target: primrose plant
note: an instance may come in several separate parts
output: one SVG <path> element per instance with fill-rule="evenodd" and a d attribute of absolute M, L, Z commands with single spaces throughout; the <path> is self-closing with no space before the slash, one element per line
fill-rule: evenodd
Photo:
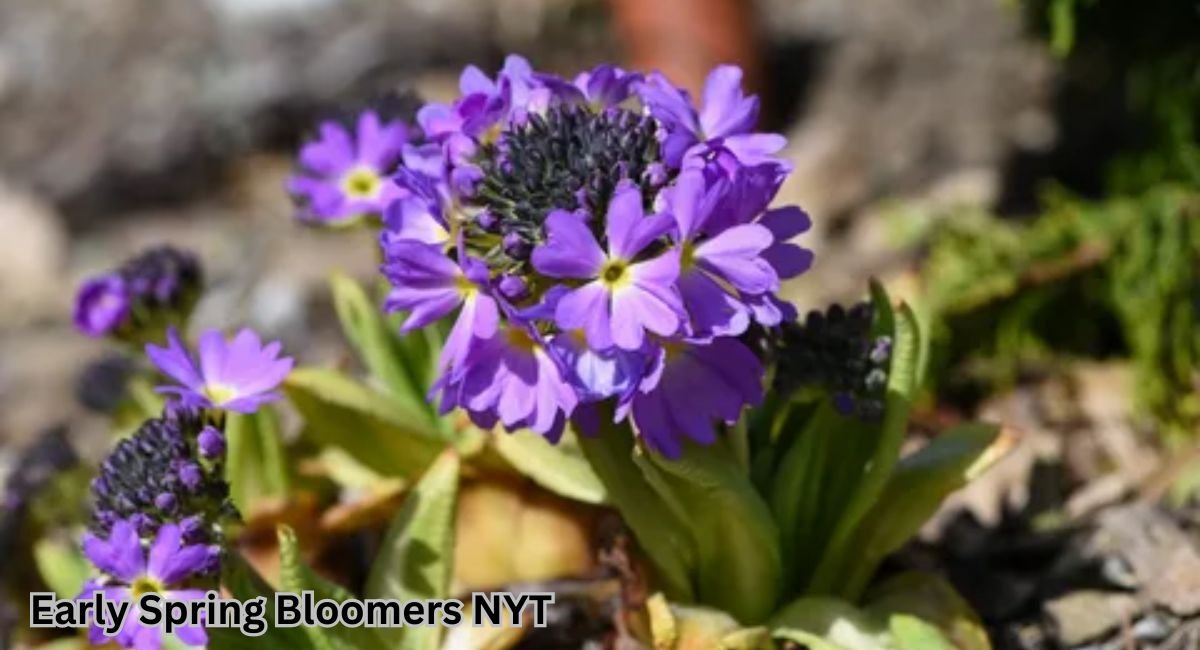
<path fill-rule="evenodd" d="M 570 80 L 538 71 L 512 55 L 494 78 L 471 66 L 461 74 L 459 98 L 403 115 L 372 105 L 346 121 L 326 121 L 303 147 L 288 187 L 304 224 L 361 228 L 377 235 L 382 262 L 380 296 L 341 275 L 332 282 L 335 309 L 367 376 L 293 364 L 248 330 L 228 340 L 216 332 L 201 333 L 195 355 L 174 328 L 178 319 L 140 339 L 123 334 L 138 299 L 123 274 L 109 274 L 83 286 L 77 320 L 82 330 L 143 342 L 171 401 L 113 453 L 93 490 L 98 513 L 87 554 L 107 576 L 90 588 L 170 588 L 214 575 L 234 595 L 265 593 L 265 584 L 228 548 L 239 517 L 267 497 L 288 497 L 293 469 L 271 402 L 282 397 L 299 416 L 301 440 L 336 451 L 377 475 L 402 477 L 412 485 L 361 591 L 371 598 L 450 598 L 457 490 L 464 465 L 503 462 L 541 487 L 570 499 L 614 508 L 632 535 L 654 596 L 627 611 L 633 636 L 653 647 L 765 648 L 796 641 L 817 648 L 987 647 L 973 614 L 936 578 L 904 574 L 880 581 L 875 573 L 884 557 L 908 540 L 947 495 L 993 460 L 1004 441 L 991 426 L 963 425 L 902 459 L 900 449 L 926 357 L 921 323 L 909 306 L 895 306 L 878 285 L 865 303 L 800 315 L 780 294 L 781 283 L 809 270 L 814 254 L 795 239 L 810 228 L 810 217 L 797 206 L 773 206 L 791 167 L 780 156 L 785 138 L 756 130 L 759 100 L 742 92 L 740 69 L 723 65 L 710 73 L 698 103 L 663 76 L 600 65 Z M 437 627 L 398 629 L 270 629 L 260 642 L 275 647 L 437 648 L 447 635 Z M 101 552 L 118 544 L 150 549 L 172 544 L 195 561 L 193 571 L 170 576 L 147 564 L 137 573 L 108 571 Z M 319 578 L 299 560 L 294 534 L 281 529 L 281 585 L 344 600 L 351 592 Z M 203 631 L 179 634 L 188 643 Z"/>

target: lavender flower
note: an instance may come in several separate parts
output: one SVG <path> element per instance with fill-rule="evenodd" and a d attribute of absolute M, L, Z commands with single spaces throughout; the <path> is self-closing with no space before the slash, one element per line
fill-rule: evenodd
<path fill-rule="evenodd" d="M 668 343 L 656 351 L 652 364 L 636 393 L 621 402 L 617 411 L 618 419 L 630 414 L 637 431 L 648 445 L 668 457 L 677 457 L 682 451 L 682 438 L 686 437 L 701 444 L 712 444 L 716 439 L 713 419 L 732 424 L 740 417 L 743 407 L 760 403 L 763 396 L 762 377 L 764 370 L 756 355 L 734 338 L 719 338 L 707 345 L 689 345 L 678 343 Z"/>
<path fill-rule="evenodd" d="M 565 380 L 562 371 L 542 341 L 520 325 L 512 325 L 490 339 L 477 339 L 459 375 L 447 375 L 434 389 L 443 392 L 442 410 L 446 412 L 455 407 L 463 407 L 477 424 L 488 429 L 500 421 L 507 429 L 528 428 L 554 441 L 560 436 L 568 416 L 579 399 L 572 388 Z"/>
<path fill-rule="evenodd" d="M 76 328 L 88 336 L 97 337 L 108 335 L 117 329 L 130 312 L 130 297 L 123 279 L 118 274 L 106 274 L 88 280 L 83 284 L 77 294 L 73 318 Z"/>
<path fill-rule="evenodd" d="M 565 330 L 583 328 L 591 347 L 602 350 L 615 345 L 623 349 L 637 349 L 642 346 L 646 330 L 664 336 L 672 336 L 680 326 L 681 305 L 673 284 L 679 273 L 679 259 L 670 253 L 640 262 L 635 260 L 651 243 L 665 234 L 673 225 L 668 215 L 643 216 L 641 192 L 634 186 L 625 183 L 614 193 L 607 212 L 606 234 L 609 250 L 604 252 L 579 215 L 560 210 L 550 214 L 546 220 L 547 242 L 534 251 L 533 267 L 544 276 L 589 281 L 559 299 L 555 313 L 556 325 Z"/>
<path fill-rule="evenodd" d="M 808 269 L 812 254 L 789 240 L 809 227 L 807 215 L 795 208 L 768 209 L 788 169 L 772 156 L 784 145 L 781 137 L 753 132 L 759 100 L 741 93 L 741 71 L 725 65 L 709 76 L 702 109 L 660 75 L 643 76 L 603 64 L 570 80 L 534 71 L 524 59 L 510 57 L 495 78 L 469 67 L 460 78 L 461 97 L 450 104 L 428 104 L 417 113 L 426 140 L 416 145 L 427 155 L 402 162 L 395 179 L 408 195 L 390 208 L 380 238 L 384 256 L 382 271 L 393 286 L 386 309 L 408 312 L 402 330 L 409 331 L 448 317 L 456 321 L 442 356 L 435 388 L 444 410 L 462 407 L 479 426 L 527 427 L 556 439 L 566 422 L 588 413 L 616 412 L 657 452 L 680 454 L 685 439 L 708 444 L 744 407 L 762 398 L 763 366 L 737 339 L 754 322 L 774 328 L 795 312 L 776 295 L 782 281 Z M 689 411 L 681 400 L 689 393 L 718 396 Z M 610 400 L 614 409 L 592 408 Z"/>
<path fill-rule="evenodd" d="M 779 162 L 772 156 L 785 146 L 786 140 L 780 135 L 751 132 L 760 111 L 757 97 L 746 97 L 741 90 L 742 72 L 737 66 L 721 65 L 709 74 L 703 92 L 703 108 L 697 112 L 686 92 L 672 84 L 661 74 L 652 74 L 637 90 L 652 114 L 664 125 L 667 134 L 663 143 L 664 162 L 678 168 L 689 158 L 695 161 L 716 154 L 723 154 L 731 160 L 723 161 L 725 166 L 748 165 Z"/>
<path fill-rule="evenodd" d="M 298 171 L 287 181 L 288 190 L 301 206 L 299 219 L 326 224 L 341 224 L 366 216 L 381 216 L 393 200 L 403 195 L 402 190 L 388 179 L 405 152 L 410 139 L 409 128 L 400 120 L 385 120 L 377 110 L 365 110 L 348 126 L 332 120 L 320 124 L 318 137 L 301 148 Z"/>
<path fill-rule="evenodd" d="M 477 259 L 465 257 L 461 266 L 442 254 L 436 249 L 418 241 L 397 239 L 386 245 L 387 262 L 382 269 L 394 286 L 387 299 L 387 308 L 391 310 L 410 310 L 410 314 L 401 329 L 405 332 L 428 325 L 460 307 L 459 315 L 443 347 L 440 365 L 443 369 L 460 366 L 468 352 L 473 338 L 489 338 L 495 333 L 499 319 L 498 309 L 494 298 L 486 293 L 483 286 L 487 280 L 487 267 Z"/>
<path fill-rule="evenodd" d="M 83 547 L 85 555 L 105 575 L 102 579 L 89 581 L 79 598 L 89 598 L 98 591 L 111 601 L 131 601 L 135 604 L 144 594 L 155 593 L 166 599 L 191 600 L 204 598 L 207 591 L 186 586 L 189 581 L 202 575 L 216 548 L 201 544 L 185 544 L 182 527 L 175 524 L 165 524 L 159 528 L 148 549 L 144 549 L 137 525 L 128 519 L 114 522 L 106 539 L 85 532 Z M 162 627 L 142 625 L 135 614 L 127 617 L 115 640 L 120 646 L 140 650 L 158 650 L 164 646 Z M 204 646 L 207 642 L 207 634 L 201 626 L 181 626 L 174 633 L 178 640 L 189 646 Z M 89 631 L 89 640 L 94 644 L 102 644 L 108 640 L 101 629 L 93 624 Z"/>
<path fill-rule="evenodd" d="M 217 409 L 247 413 L 255 412 L 261 405 L 278 399 L 281 395 L 275 390 L 291 371 L 294 361 L 288 357 L 280 357 L 281 344 L 274 341 L 264 346 L 258 335 L 250 329 L 243 329 L 228 343 L 218 330 L 208 330 L 200 336 L 197 348 L 198 353 L 194 358 L 173 328 L 168 333 L 168 347 L 146 345 L 146 354 L 161 371 L 182 385 L 158 387 L 158 391 L 176 396 L 181 406 L 188 408 Z"/>
<path fill-rule="evenodd" d="M 74 322 L 77 329 L 90 336 L 114 336 L 132 342 L 158 340 L 166 328 L 185 324 L 199 296 L 202 283 L 202 268 L 193 254 L 167 246 L 162 246 L 147 250 L 123 263 L 119 268 L 87 280 L 77 293 L 74 312 Z"/>

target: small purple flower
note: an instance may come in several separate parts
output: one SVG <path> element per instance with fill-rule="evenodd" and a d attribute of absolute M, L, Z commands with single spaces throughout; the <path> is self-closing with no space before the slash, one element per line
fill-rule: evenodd
<path fill-rule="evenodd" d="M 601 110 L 618 105 L 627 100 L 633 93 L 633 87 L 644 79 L 641 74 L 630 72 L 609 64 L 600 64 L 591 70 L 581 73 L 570 83 L 554 75 L 538 75 L 539 80 L 563 101 L 590 105 L 594 109 Z"/>
<path fill-rule="evenodd" d="M 258 335 L 250 329 L 243 329 L 228 343 L 218 330 L 208 330 L 200 336 L 195 358 L 181 341 L 176 331 L 172 328 L 168 333 L 168 346 L 164 348 L 151 344 L 146 346 L 146 353 L 159 370 L 182 385 L 159 387 L 159 392 L 175 395 L 184 408 L 218 409 L 251 414 L 263 404 L 279 399 L 280 394 L 275 390 L 291 371 L 294 361 L 289 357 L 280 357 L 281 343 L 272 342 L 264 346 Z"/>
<path fill-rule="evenodd" d="M 180 527 L 174 523 L 161 526 L 147 552 L 143 548 L 136 526 L 132 522 L 123 520 L 114 524 L 107 540 L 88 533 L 84 534 L 83 549 L 88 560 L 108 577 L 100 581 L 90 581 L 79 598 L 87 598 L 99 590 L 110 601 L 132 601 L 132 609 L 115 639 L 120 646 L 140 650 L 158 650 L 164 646 L 162 627 L 142 625 L 138 620 L 136 609 L 138 599 L 149 593 L 159 594 L 163 599 L 192 600 L 205 598 L 204 590 L 182 587 L 187 581 L 204 573 L 205 566 L 216 551 L 213 547 L 197 544 L 185 545 Z M 176 629 L 175 636 L 187 646 L 201 646 L 207 643 L 207 635 L 202 626 L 184 626 Z M 101 644 L 108 640 L 101 629 L 93 623 L 89 631 L 89 640 L 95 644 Z"/>
<path fill-rule="evenodd" d="M 744 297 L 774 293 L 779 287 L 779 274 L 765 253 L 775 245 L 774 231 L 759 223 L 720 223 L 714 218 L 726 204 L 725 199 L 731 184 L 722 177 L 710 185 L 701 171 L 689 168 L 683 172 L 666 198 L 670 212 L 676 221 L 682 261 L 679 288 L 690 318 L 691 336 L 734 336 L 742 334 L 748 326 L 751 310 Z M 788 255 L 780 255 L 787 262 Z"/>
<path fill-rule="evenodd" d="M 647 375 L 636 393 L 620 405 L 617 412 L 618 420 L 629 415 L 638 433 L 648 446 L 669 458 L 676 458 L 681 454 L 685 437 L 706 446 L 717 440 L 712 421 L 719 420 L 732 424 L 738 420 L 744 407 L 762 402 L 764 369 L 756 356 L 735 338 L 716 338 L 709 345 L 700 345 L 670 342 L 660 348 Z"/>
<path fill-rule="evenodd" d="M 467 66 L 460 76 L 459 88 L 462 96 L 453 105 L 427 104 L 418 112 L 417 120 L 428 138 L 444 143 L 458 136 L 474 138 L 506 118 L 523 116 L 533 100 L 544 102 L 549 93 L 538 92 L 543 90 L 535 78 L 528 61 L 518 55 L 510 55 L 494 81 L 476 66 Z"/>
<path fill-rule="evenodd" d="M 299 156 L 300 171 L 288 180 L 288 191 L 305 205 L 299 218 L 324 223 L 342 223 L 367 215 L 381 215 L 390 203 L 403 194 L 398 186 L 387 180 L 402 157 L 409 141 L 409 129 L 400 121 L 384 121 L 376 111 L 368 110 L 360 114 L 352 128 L 334 121 L 326 121 L 319 126 L 319 138 L 304 145 Z"/>
<path fill-rule="evenodd" d="M 664 336 L 671 336 L 679 329 L 681 306 L 674 284 L 679 271 L 679 258 L 670 251 L 649 260 L 637 261 L 637 256 L 671 228 L 671 218 L 666 214 L 644 215 L 641 194 L 636 186 L 623 182 L 610 201 L 605 225 L 608 251 L 602 249 L 586 223 L 577 214 L 559 210 L 550 214 L 546 221 L 547 241 L 533 252 L 533 267 L 545 276 L 589 281 L 558 300 L 554 321 L 564 330 L 583 329 L 590 347 L 601 351 L 613 345 L 629 350 L 641 348 L 647 331 Z"/>
<path fill-rule="evenodd" d="M 445 342 L 441 355 L 440 367 L 444 370 L 461 366 L 474 338 L 490 338 L 495 334 L 499 320 L 498 304 L 486 291 L 488 280 L 488 268 L 478 260 L 467 256 L 461 266 L 444 255 L 438 248 L 410 240 L 384 240 L 385 262 L 382 269 L 393 285 L 385 305 L 387 311 L 409 310 L 409 315 L 402 326 L 404 332 L 423 327 L 448 315 L 455 309 L 461 307 L 458 318 Z"/>
<path fill-rule="evenodd" d="M 223 455 L 225 451 L 225 441 L 223 433 L 211 425 L 206 425 L 197 436 L 197 442 L 198 448 L 202 456 L 209 459 L 214 459 Z"/>
<path fill-rule="evenodd" d="M 759 102 L 756 96 L 746 97 L 741 90 L 742 72 L 737 66 L 723 65 L 714 69 L 708 76 L 703 92 L 703 106 L 698 113 L 686 92 L 670 83 L 664 76 L 658 73 L 651 74 L 644 83 L 638 84 L 638 92 L 654 116 L 664 125 L 667 131 L 663 144 L 664 160 L 676 169 L 684 164 L 685 158 L 719 152 L 728 153 L 743 164 L 751 165 L 775 160 L 772 156 L 787 143 L 781 135 L 750 132 L 758 118 Z"/>
<path fill-rule="evenodd" d="M 565 380 L 561 370 L 539 339 L 520 325 L 510 325 L 491 338 L 475 340 L 464 362 L 461 372 L 454 376 L 444 376 L 434 388 L 442 393 L 442 412 L 447 412 L 456 407 L 463 407 L 479 427 L 490 428 L 498 421 L 509 430 L 528 428 L 555 442 L 560 437 L 566 422 L 578 401 L 575 391 Z"/>
<path fill-rule="evenodd" d="M 77 329 L 88 336 L 97 337 L 108 335 L 118 328 L 130 312 L 130 297 L 125 283 L 119 274 L 106 274 L 86 281 L 79 290 L 76 298 L 73 321 Z"/>
<path fill-rule="evenodd" d="M 403 189 L 405 195 L 392 202 L 384 212 L 384 237 L 390 239 L 411 240 L 433 245 L 444 245 L 449 243 L 450 237 L 443 208 L 447 201 L 444 188 L 440 188 L 434 179 L 422 173 L 401 167 L 393 181 Z"/>

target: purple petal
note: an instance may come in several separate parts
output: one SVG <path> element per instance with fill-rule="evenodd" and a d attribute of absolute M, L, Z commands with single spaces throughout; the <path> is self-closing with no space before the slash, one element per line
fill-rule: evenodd
<path fill-rule="evenodd" d="M 702 271 L 694 268 L 692 271 L 681 275 L 678 284 L 682 300 L 689 317 L 691 328 L 690 334 L 697 337 L 720 336 L 739 336 L 749 327 L 749 310 Z"/>
<path fill-rule="evenodd" d="M 700 123 L 706 138 L 722 138 L 747 132 L 753 127 L 758 115 L 758 100 L 754 97 L 744 98 L 741 88 L 742 72 L 740 68 L 730 65 L 722 65 L 714 69 L 707 78 L 703 94 L 704 98 L 704 106 L 700 114 Z"/>
<path fill-rule="evenodd" d="M 552 277 L 583 279 L 595 277 L 604 263 L 604 254 L 587 225 L 579 215 L 561 210 L 557 210 L 550 213 L 545 222 L 547 241 L 534 250 L 531 258 L 534 268 L 543 274 Z"/>
<path fill-rule="evenodd" d="M 629 261 L 656 239 L 666 234 L 673 225 L 673 218 L 666 214 L 659 214 L 644 216 L 640 189 L 632 183 L 623 181 L 617 188 L 609 204 L 606 219 L 606 234 L 610 255 Z"/>
<path fill-rule="evenodd" d="M 730 282 L 733 286 L 744 292 L 755 294 L 777 290 L 779 279 L 773 268 L 760 254 L 774 242 L 770 230 L 756 224 L 747 224 L 733 227 L 706 241 L 696 248 L 695 256 L 700 265 L 714 272 Z"/>
<path fill-rule="evenodd" d="M 180 340 L 177 332 L 173 327 L 167 331 L 168 346 L 164 348 L 151 344 L 146 345 L 145 352 L 155 366 L 165 374 L 192 390 L 202 390 L 204 382 L 200 374 L 186 348 Z"/>
<path fill-rule="evenodd" d="M 613 345 L 609 321 L 609 292 L 599 280 L 587 284 L 562 297 L 555 308 L 555 320 L 560 329 L 566 331 L 581 329 L 586 335 L 589 346 L 598 350 L 607 349 Z"/>

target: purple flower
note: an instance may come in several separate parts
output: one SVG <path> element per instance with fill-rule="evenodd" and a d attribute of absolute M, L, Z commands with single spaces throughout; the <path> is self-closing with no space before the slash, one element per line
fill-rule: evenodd
<path fill-rule="evenodd" d="M 209 459 L 214 459 L 223 455 L 225 451 L 225 441 L 223 433 L 211 425 L 206 425 L 197 436 L 197 442 L 198 448 L 202 456 Z"/>
<path fill-rule="evenodd" d="M 746 303 L 746 297 L 774 293 L 779 287 L 779 275 L 766 253 L 775 246 L 775 235 L 771 229 L 759 223 L 721 223 L 713 217 L 729 203 L 724 200 L 730 189 L 730 183 L 721 177 L 710 186 L 701 170 L 690 169 L 683 172 L 667 197 L 670 212 L 676 221 L 682 261 L 679 288 L 690 318 L 691 336 L 734 336 L 742 334 L 748 326 L 752 309 Z M 786 251 L 776 251 L 785 264 L 792 262 Z"/>
<path fill-rule="evenodd" d="M 477 425 L 489 429 L 498 421 L 508 429 L 528 428 L 555 441 L 561 436 L 565 423 L 578 401 L 573 388 L 565 381 L 562 371 L 539 338 L 520 325 L 509 325 L 491 338 L 474 340 L 460 373 L 443 377 L 434 388 L 443 394 L 441 409 L 444 413 L 456 407 L 464 407 Z"/>
<path fill-rule="evenodd" d="M 647 375 L 636 393 L 620 405 L 617 412 L 618 419 L 630 416 L 638 433 L 648 446 L 672 459 L 681 455 L 685 438 L 707 445 L 716 441 L 713 420 L 720 420 L 730 424 L 736 422 L 745 406 L 758 404 L 762 401 L 764 371 L 761 363 L 751 351 L 734 338 L 717 338 L 705 346 L 671 341 L 660 348 Z"/>
<path fill-rule="evenodd" d="M 405 195 L 392 202 L 384 212 L 384 237 L 390 239 L 419 241 L 426 244 L 443 245 L 449 243 L 450 237 L 444 213 L 444 206 L 447 200 L 444 189 L 438 187 L 436 180 L 422 173 L 401 167 L 393 181 L 404 190 Z"/>
<path fill-rule="evenodd" d="M 644 83 L 638 84 L 638 92 L 652 113 L 666 128 L 663 150 L 664 160 L 676 169 L 682 165 L 686 157 L 722 152 L 727 153 L 743 164 L 755 164 L 775 160 L 771 156 L 786 145 L 786 140 L 777 134 L 751 133 L 759 113 L 759 102 L 756 96 L 746 97 L 741 90 L 742 72 L 737 66 L 723 65 L 716 68 L 709 74 L 703 92 L 703 107 L 698 113 L 686 92 L 670 83 L 664 76 L 658 73 L 651 74 Z"/>
<path fill-rule="evenodd" d="M 601 64 L 589 71 L 579 73 L 571 83 L 554 75 L 538 75 L 539 80 L 563 101 L 590 105 L 594 109 L 601 110 L 616 106 L 627 100 L 633 93 L 633 87 L 644 79 L 641 74 L 630 72 L 609 64 Z"/>
<path fill-rule="evenodd" d="M 505 118 L 524 115 L 534 99 L 544 102 L 548 94 L 537 92 L 541 89 L 527 60 L 517 55 L 511 55 L 506 58 L 504 66 L 494 81 L 476 66 L 467 66 L 460 76 L 459 88 L 462 96 L 453 105 L 429 104 L 421 108 L 416 117 L 427 137 L 443 143 L 457 136 L 476 137 Z"/>
<path fill-rule="evenodd" d="M 423 327 L 444 317 L 461 306 L 460 314 L 443 347 L 440 364 L 443 370 L 460 368 L 473 340 L 477 338 L 489 339 L 495 334 L 499 319 L 497 303 L 486 291 L 488 280 L 488 268 L 478 259 L 466 257 L 462 266 L 447 257 L 436 247 L 409 240 L 384 240 L 385 262 L 381 270 L 393 285 L 385 305 L 388 311 L 409 310 L 409 314 L 401 329 L 406 332 Z"/>
<path fill-rule="evenodd" d="M 130 312 L 130 299 L 125 282 L 119 274 L 106 274 L 86 281 L 77 293 L 73 319 L 77 329 L 88 336 L 97 337 L 108 335 L 118 328 Z"/>
<path fill-rule="evenodd" d="M 180 326 L 186 323 L 201 292 L 203 277 L 201 265 L 194 254 L 168 246 L 158 246 L 146 250 L 124 261 L 116 270 L 93 278 L 84 283 L 77 294 L 74 317 L 77 329 L 91 336 L 112 335 L 130 342 L 161 340 L 163 332 L 170 325 Z"/>
<path fill-rule="evenodd" d="M 89 582 L 80 598 L 87 598 L 99 590 L 110 601 L 132 601 L 131 611 L 114 640 L 123 647 L 144 650 L 157 650 L 164 646 L 162 627 L 141 625 L 135 612 L 137 602 L 144 594 L 155 593 L 165 599 L 190 600 L 205 598 L 205 590 L 182 587 L 188 580 L 201 574 L 218 548 L 199 544 L 185 545 L 180 527 L 174 523 L 161 526 L 147 552 L 143 548 L 136 526 L 132 522 L 123 520 L 114 524 L 107 540 L 85 532 L 83 543 L 84 553 L 94 566 L 108 576 L 105 580 Z M 176 629 L 175 636 L 188 646 L 201 646 L 207 643 L 207 634 L 201 626 L 184 626 Z M 89 638 L 95 645 L 106 641 L 103 631 L 93 623 L 89 631 Z"/>
<path fill-rule="evenodd" d="M 555 313 L 555 323 L 564 330 L 583 329 L 590 347 L 602 351 L 613 345 L 630 350 L 641 348 L 647 331 L 664 336 L 671 336 L 679 329 L 681 306 L 674 284 L 679 272 L 679 259 L 674 253 L 668 252 L 646 261 L 637 261 L 638 255 L 669 230 L 672 224 L 668 214 L 644 215 L 641 194 L 635 185 L 625 183 L 618 188 L 610 201 L 605 224 L 608 252 L 602 249 L 586 223 L 576 214 L 560 210 L 550 214 L 546 221 L 547 242 L 534 251 L 532 261 L 535 269 L 546 276 L 589 281 L 559 299 Z"/>
<path fill-rule="evenodd" d="M 146 354 L 161 371 L 182 385 L 159 387 L 159 392 L 175 395 L 184 408 L 218 409 L 251 414 L 263 404 L 280 399 L 276 389 L 293 368 L 293 358 L 279 356 L 281 344 L 274 341 L 264 346 L 258 335 L 250 329 L 243 329 L 228 343 L 218 330 L 208 330 L 200 336 L 195 358 L 180 340 L 176 331 L 172 328 L 168 333 L 168 346 L 164 348 L 151 344 L 146 346 Z"/>
<path fill-rule="evenodd" d="M 288 180 L 288 191 L 305 206 L 299 218 L 324 223 L 342 223 L 367 215 L 381 215 L 390 203 L 402 194 L 400 188 L 386 179 L 402 157 L 409 140 L 409 129 L 400 121 L 384 121 L 376 111 L 368 110 L 360 114 L 352 129 L 334 121 L 326 121 L 319 126 L 319 138 L 302 146 L 299 159 L 300 171 Z"/>

